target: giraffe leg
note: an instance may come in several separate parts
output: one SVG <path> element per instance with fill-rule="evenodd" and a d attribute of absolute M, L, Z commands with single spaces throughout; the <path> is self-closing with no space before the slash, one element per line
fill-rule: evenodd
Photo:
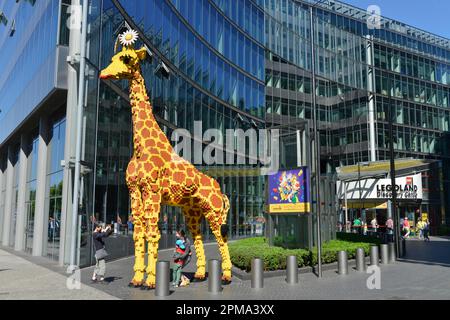
<path fill-rule="evenodd" d="M 158 223 L 161 205 L 161 195 L 154 193 L 152 193 L 150 188 L 146 188 L 144 192 L 144 211 L 146 222 L 146 226 L 145 237 L 148 243 L 148 265 L 146 270 L 147 278 L 143 288 L 146 289 L 154 289 L 156 286 L 156 266 L 158 254 L 158 250 L 159 242 L 161 235 L 158 227 Z"/>
<path fill-rule="evenodd" d="M 197 258 L 197 270 L 194 278 L 198 280 L 204 280 L 206 277 L 206 259 L 204 251 L 203 241 L 201 231 L 201 219 L 202 217 L 200 209 L 192 209 L 186 208 L 184 211 L 186 222 L 190 232 L 192 235 Z"/>
<path fill-rule="evenodd" d="M 209 221 L 210 227 L 215 237 L 218 244 L 220 253 L 222 258 L 222 268 L 223 274 L 222 279 L 225 284 L 231 283 L 232 275 L 231 273 L 232 265 L 227 242 L 226 238 L 222 237 L 221 228 L 222 225 L 218 222 L 216 217 L 220 216 L 216 212 L 212 211 L 205 214 L 206 219 Z"/>
<path fill-rule="evenodd" d="M 135 273 L 133 278 L 129 285 L 131 287 L 140 287 L 144 283 L 145 269 L 145 224 L 142 219 L 143 209 L 141 194 L 139 187 L 135 186 L 130 187 L 131 200 L 132 214 L 134 221 L 134 230 L 133 237 L 135 249 L 135 258 L 134 271 Z"/>

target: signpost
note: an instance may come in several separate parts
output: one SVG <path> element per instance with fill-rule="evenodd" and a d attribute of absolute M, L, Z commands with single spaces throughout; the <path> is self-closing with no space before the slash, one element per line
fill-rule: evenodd
<path fill-rule="evenodd" d="M 268 211 L 270 214 L 285 213 L 311 213 L 311 206 L 309 184 L 309 170 L 306 166 L 295 170 L 285 171 L 281 171 L 274 175 L 269 176 L 268 205 Z"/>
<path fill-rule="evenodd" d="M 281 171 L 268 177 L 266 195 L 267 199 L 266 204 L 266 209 L 269 216 L 268 232 L 271 245 L 275 244 L 288 248 L 312 248 L 312 229 L 309 227 L 310 223 L 312 208 L 312 204 L 310 192 L 310 172 L 308 167 L 301 167 L 297 169 Z"/>

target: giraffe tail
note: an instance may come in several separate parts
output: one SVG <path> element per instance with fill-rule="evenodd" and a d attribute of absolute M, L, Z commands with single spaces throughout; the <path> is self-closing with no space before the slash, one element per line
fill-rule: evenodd
<path fill-rule="evenodd" d="M 224 239 L 227 239 L 229 231 L 229 228 L 227 224 L 227 216 L 230 208 L 230 204 L 229 199 L 224 193 L 223 195 L 223 201 L 224 205 L 222 213 L 222 217 L 221 234 Z"/>

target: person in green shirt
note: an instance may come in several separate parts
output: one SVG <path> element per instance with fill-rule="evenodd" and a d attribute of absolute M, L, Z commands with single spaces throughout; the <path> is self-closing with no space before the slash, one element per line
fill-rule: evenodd
<path fill-rule="evenodd" d="M 354 231 L 356 233 L 360 233 L 362 224 L 360 219 L 358 217 L 356 218 L 355 219 L 353 223 Z"/>

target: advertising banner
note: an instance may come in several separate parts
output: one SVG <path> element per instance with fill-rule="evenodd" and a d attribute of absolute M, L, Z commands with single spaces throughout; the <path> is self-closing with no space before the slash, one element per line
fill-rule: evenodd
<path fill-rule="evenodd" d="M 309 185 L 310 177 L 309 170 L 306 166 L 298 169 L 287 171 L 281 171 L 274 175 L 269 176 L 268 209 L 270 213 L 309 213 L 311 210 L 310 195 L 310 189 Z"/>
<path fill-rule="evenodd" d="M 391 179 L 366 179 L 359 181 L 353 181 L 345 183 L 340 181 L 337 182 L 337 186 L 339 199 L 344 200 L 346 195 L 347 200 L 364 200 L 368 199 L 375 200 L 380 200 L 391 199 L 393 190 L 392 186 Z M 422 179 L 422 174 L 417 174 L 408 176 L 396 178 L 396 185 L 397 199 L 402 200 L 420 200 L 423 198 Z"/>

